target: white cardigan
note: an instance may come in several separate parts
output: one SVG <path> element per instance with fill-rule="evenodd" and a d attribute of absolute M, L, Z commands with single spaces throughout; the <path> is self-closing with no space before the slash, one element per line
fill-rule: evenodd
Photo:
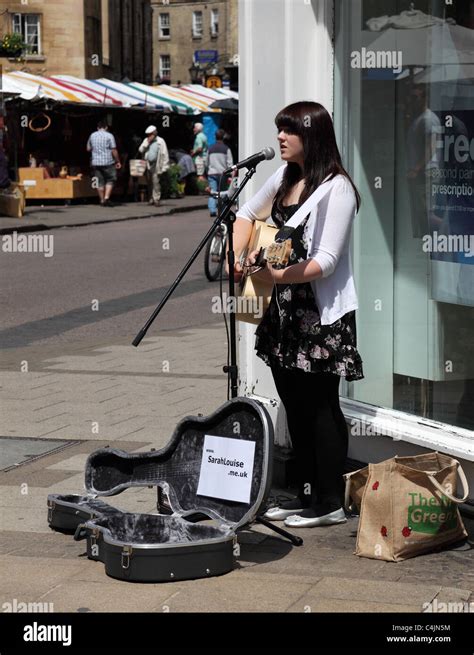
<path fill-rule="evenodd" d="M 304 237 L 307 243 L 308 258 L 314 259 L 322 268 L 322 277 L 312 280 L 311 284 L 321 318 L 321 325 L 330 325 L 348 312 L 358 308 L 358 301 L 353 277 L 350 250 L 351 227 L 356 213 L 356 198 L 352 186 L 344 175 L 337 175 L 334 179 L 334 186 L 311 213 L 304 232 Z M 237 217 L 252 222 L 256 220 L 266 221 L 270 217 L 273 202 L 282 180 L 286 163 L 268 178 L 260 190 L 237 211 Z"/>

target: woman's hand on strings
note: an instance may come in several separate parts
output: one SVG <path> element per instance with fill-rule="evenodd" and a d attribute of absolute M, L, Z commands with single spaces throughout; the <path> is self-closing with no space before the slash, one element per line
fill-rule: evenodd
<path fill-rule="evenodd" d="M 275 272 L 271 265 L 267 263 L 262 268 L 258 269 L 254 272 L 252 272 L 252 267 L 255 266 L 257 258 L 260 253 L 260 250 L 254 250 L 248 254 L 244 265 L 248 267 L 247 269 L 253 276 L 257 277 L 261 280 L 266 282 L 273 283 L 275 276 Z"/>
<path fill-rule="evenodd" d="M 250 265 L 251 260 L 254 264 L 259 251 L 260 250 L 256 250 L 249 254 L 246 258 L 242 264 L 237 259 L 234 266 L 234 279 L 236 283 L 240 282 L 245 274 L 249 272 L 251 264 Z M 229 274 L 229 266 L 228 259 L 226 256 L 225 263 L 225 271 L 228 276 Z"/>
<path fill-rule="evenodd" d="M 255 265 L 258 256 L 260 252 L 260 249 L 252 251 L 247 255 L 247 256 L 245 260 L 245 266 L 250 267 Z"/>

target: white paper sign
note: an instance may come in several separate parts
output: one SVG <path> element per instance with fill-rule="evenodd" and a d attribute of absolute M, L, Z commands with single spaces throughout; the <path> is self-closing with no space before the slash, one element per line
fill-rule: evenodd
<path fill-rule="evenodd" d="M 250 503 L 250 497 L 255 451 L 255 442 L 211 435 L 205 435 L 197 495 L 206 496 L 245 503 Z"/>

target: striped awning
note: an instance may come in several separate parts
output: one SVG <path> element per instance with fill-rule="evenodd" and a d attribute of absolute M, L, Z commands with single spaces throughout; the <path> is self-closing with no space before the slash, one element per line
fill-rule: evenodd
<path fill-rule="evenodd" d="M 97 101 L 91 99 L 79 89 L 68 87 L 60 82 L 51 77 L 46 77 L 34 75 L 20 71 L 2 74 L 2 82 L 4 87 L 10 86 L 16 89 L 20 97 L 26 100 L 30 100 L 46 98 L 62 102 L 68 102 L 79 103 L 92 102 L 97 105 Z"/>
<path fill-rule="evenodd" d="M 0 76 L 0 92 L 8 96 L 15 96 L 28 95 L 28 90 L 19 82 L 13 78 L 5 74 Z M 33 91 L 28 98 L 25 97 L 25 99 L 29 99 L 35 97 L 35 92 Z"/>
<path fill-rule="evenodd" d="M 168 85 L 148 86 L 140 83 L 134 82 L 126 84 L 131 88 L 144 94 L 148 101 L 152 100 L 164 103 L 171 107 L 174 112 L 188 115 L 198 114 L 208 110 L 197 106 L 195 103 L 191 103 L 186 97 L 186 95 L 181 93 L 179 88 L 175 88 Z"/>
<path fill-rule="evenodd" d="M 135 88 L 130 84 L 126 84 L 102 78 L 91 82 L 101 87 L 104 91 L 118 94 L 122 97 L 124 106 L 139 106 L 149 108 L 169 113 L 173 111 L 170 104 L 148 95 L 142 90 Z M 153 87 L 145 87 L 150 89 Z"/>
<path fill-rule="evenodd" d="M 196 84 L 182 85 L 179 90 L 186 96 L 190 102 L 192 98 L 206 103 L 209 105 L 216 100 L 221 100 L 229 97 L 238 99 L 238 93 L 229 89 L 223 88 L 218 89 L 216 88 L 208 88 L 202 85 Z"/>
<path fill-rule="evenodd" d="M 118 106 L 131 106 L 129 99 L 118 92 L 99 84 L 97 80 L 87 80 L 65 75 L 58 75 L 53 78 L 56 82 L 64 88 L 77 91 L 87 96 L 93 104 L 102 104 Z"/>
<path fill-rule="evenodd" d="M 209 105 L 216 100 L 228 97 L 238 97 L 237 93 L 222 89 L 208 89 L 200 85 L 187 85 L 178 88 L 167 85 L 149 86 L 137 82 L 123 83 L 103 78 L 95 80 L 87 80 L 67 75 L 43 76 L 18 71 L 3 74 L 0 92 L 18 96 L 25 100 L 50 99 L 58 102 L 106 106 L 111 107 L 130 107 L 145 108 L 166 113 L 176 113 L 184 115 L 196 115 L 206 112 L 221 111 L 210 109 Z"/>
<path fill-rule="evenodd" d="M 209 89 L 201 85 L 186 85 L 178 88 L 163 84 L 155 87 L 153 87 L 160 96 L 167 99 L 176 106 L 184 105 L 192 107 L 194 115 L 206 112 L 215 112 L 220 113 L 221 110 L 210 108 L 210 104 L 216 100 L 226 98 L 232 95 L 238 97 L 237 93 L 230 91 Z"/>

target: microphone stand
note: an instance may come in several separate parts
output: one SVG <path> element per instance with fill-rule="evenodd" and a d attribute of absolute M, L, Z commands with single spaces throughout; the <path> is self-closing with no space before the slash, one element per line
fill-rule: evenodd
<path fill-rule="evenodd" d="M 248 169 L 244 178 L 233 194 L 229 196 L 222 209 L 218 214 L 211 227 L 195 250 L 150 317 L 138 333 L 132 343 L 133 346 L 138 347 L 148 330 L 171 296 L 208 241 L 221 223 L 227 224 L 228 242 L 229 286 L 229 298 L 235 298 L 235 281 L 234 272 L 235 258 L 233 234 L 233 225 L 236 219 L 235 213 L 231 209 L 235 201 L 256 171 L 256 164 Z M 225 365 L 223 369 L 230 377 L 231 397 L 235 398 L 238 394 L 237 340 L 236 335 L 236 319 L 235 312 L 230 312 L 230 366 Z"/>
<path fill-rule="evenodd" d="M 221 212 L 219 207 L 218 215 L 207 233 L 197 247 L 183 268 L 145 324 L 140 330 L 131 344 L 137 347 L 145 336 L 148 330 L 204 247 L 221 223 L 227 224 L 228 246 L 229 281 L 229 297 L 234 299 L 235 287 L 235 279 L 234 274 L 235 258 L 233 234 L 233 226 L 236 219 L 235 213 L 231 208 L 242 191 L 256 171 L 256 162 L 247 172 L 244 178 L 233 194 L 229 196 Z M 238 397 L 238 377 L 237 354 L 236 319 L 235 312 L 230 312 L 230 366 L 224 365 L 223 370 L 230 378 L 231 398 Z M 300 537 L 293 535 L 285 530 L 272 524 L 258 515 L 255 521 L 266 526 L 287 539 L 296 546 L 302 545 L 303 541 Z"/>

